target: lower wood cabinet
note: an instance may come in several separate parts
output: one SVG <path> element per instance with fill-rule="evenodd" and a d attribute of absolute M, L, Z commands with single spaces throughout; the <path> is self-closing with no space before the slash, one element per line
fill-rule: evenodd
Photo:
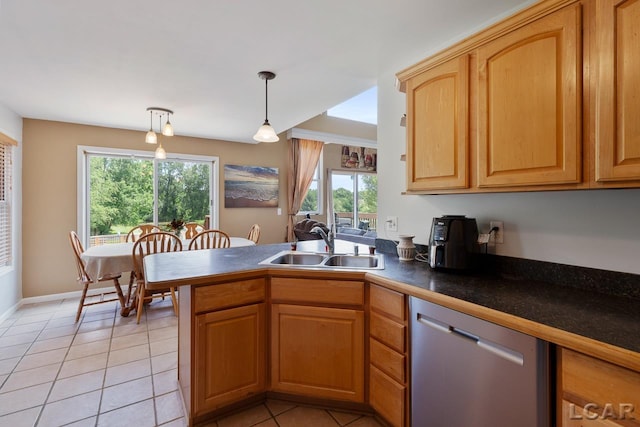
<path fill-rule="evenodd" d="M 369 373 L 370 389 L 369 403 L 376 411 L 381 416 L 394 427 L 408 425 L 408 421 L 405 415 L 405 410 L 407 403 L 407 388 L 390 377 L 374 366 L 376 365 L 371 365 Z"/>
<path fill-rule="evenodd" d="M 316 397 L 358 402 L 364 402 L 364 312 L 360 310 L 280 304 L 273 304 L 271 314 L 271 389 L 276 391 Z"/>
<path fill-rule="evenodd" d="M 195 413 L 217 409 L 225 405 L 245 398 L 265 390 L 265 304 L 261 303 L 196 315 L 195 348 Z"/>
<path fill-rule="evenodd" d="M 567 427 L 603 427 L 626 426 L 640 426 L 640 372 L 633 371 L 565 348 L 560 348 L 558 354 L 558 426 Z"/>
<path fill-rule="evenodd" d="M 409 426 L 408 383 L 408 353 L 407 304 L 405 295 L 376 285 L 370 284 L 369 289 L 370 306 L 369 319 L 370 328 L 369 351 L 369 402 L 372 408 L 391 425 L 395 427 Z"/>

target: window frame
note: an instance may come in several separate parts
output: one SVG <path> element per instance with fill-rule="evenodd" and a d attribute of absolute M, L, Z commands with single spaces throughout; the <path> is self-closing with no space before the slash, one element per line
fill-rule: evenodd
<path fill-rule="evenodd" d="M 352 227 L 356 228 L 359 214 L 359 195 L 358 186 L 362 175 L 377 175 L 377 171 L 368 171 L 352 169 L 329 169 L 327 175 L 327 192 L 330 203 L 328 214 L 332 220 L 331 222 L 335 222 L 335 213 L 333 199 L 333 194 L 334 190 L 333 183 L 333 175 L 353 176 L 353 183 L 352 187 L 353 197 Z"/>
<path fill-rule="evenodd" d="M 118 157 L 133 157 L 153 161 L 154 177 L 153 191 L 154 195 L 154 223 L 157 222 L 157 201 L 158 193 L 157 184 L 158 162 L 167 160 L 186 161 L 211 162 L 210 191 L 210 204 L 211 228 L 218 228 L 220 204 L 219 195 L 219 169 L 220 161 L 218 156 L 194 155 L 175 153 L 167 153 L 167 159 L 155 159 L 155 152 L 149 151 L 78 145 L 77 150 L 77 230 L 80 240 L 86 248 L 90 237 L 89 205 L 90 201 L 89 194 L 89 160 L 92 155 Z"/>
<path fill-rule="evenodd" d="M 314 177 L 311 182 L 310 187 L 315 181 L 317 185 L 317 195 L 318 199 L 316 211 L 304 211 L 300 210 L 296 215 L 321 215 L 323 212 L 323 193 L 323 169 L 323 155 L 321 155 L 318 161 L 318 163 L 314 172 Z"/>

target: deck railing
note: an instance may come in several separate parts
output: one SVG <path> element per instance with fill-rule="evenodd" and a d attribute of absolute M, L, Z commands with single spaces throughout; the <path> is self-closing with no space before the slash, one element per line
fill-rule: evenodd
<path fill-rule="evenodd" d="M 119 233 L 121 234 L 105 235 L 98 235 L 90 237 L 89 245 L 90 247 L 99 245 L 119 243 L 125 242 L 126 238 L 126 234 Z"/>
<path fill-rule="evenodd" d="M 337 226 L 345 226 L 357 228 L 362 223 L 368 224 L 368 230 L 375 231 L 377 228 L 377 213 L 358 213 L 358 221 L 354 226 L 353 221 L 354 216 L 353 212 L 337 212 L 336 214 L 338 221 Z"/>

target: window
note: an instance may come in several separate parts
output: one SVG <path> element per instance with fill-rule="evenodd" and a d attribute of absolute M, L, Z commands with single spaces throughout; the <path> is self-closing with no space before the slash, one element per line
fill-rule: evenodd
<path fill-rule="evenodd" d="M 377 175 L 374 173 L 339 171 L 331 171 L 331 191 L 333 207 L 333 211 L 337 228 L 343 227 L 358 228 L 368 231 L 375 231 L 377 227 Z"/>
<path fill-rule="evenodd" d="M 320 158 L 316 167 L 313 178 L 308 191 L 302 203 L 298 214 L 321 214 L 322 210 L 321 183 L 322 158 Z"/>
<path fill-rule="evenodd" d="M 344 102 L 327 110 L 327 115 L 330 116 L 349 120 L 361 122 L 377 125 L 377 85 Z"/>
<path fill-rule="evenodd" d="M 0 268 L 12 265 L 12 220 L 11 215 L 12 207 L 11 203 L 12 199 L 12 176 L 13 172 L 12 167 L 12 145 L 0 138 Z"/>
<path fill-rule="evenodd" d="M 204 225 L 205 217 L 209 215 L 211 228 L 217 225 L 218 202 L 217 197 L 218 159 L 214 157 L 175 155 L 163 160 L 154 160 L 153 153 L 111 149 L 98 149 L 94 147 L 79 147 L 79 187 L 81 196 L 79 217 L 81 221 L 78 228 L 82 233 L 86 245 L 90 246 L 124 241 L 129 230 L 140 223 L 155 223 L 162 229 L 175 218 Z"/>

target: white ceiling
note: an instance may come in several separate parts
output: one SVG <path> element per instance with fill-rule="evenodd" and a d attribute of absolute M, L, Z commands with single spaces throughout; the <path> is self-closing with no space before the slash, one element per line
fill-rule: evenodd
<path fill-rule="evenodd" d="M 149 119 L 146 107 L 157 106 L 172 109 L 175 113 L 171 118 L 176 134 L 251 143 L 252 136 L 264 119 L 264 82 L 256 76 L 259 70 L 274 71 L 278 76 L 269 83 L 269 120 L 279 134 L 376 85 L 378 76 L 409 66 L 453 40 L 530 1 L 514 0 L 189 0 L 178 1 L 157 0 L 0 0 L 0 103 L 24 117 L 148 131 Z"/>

